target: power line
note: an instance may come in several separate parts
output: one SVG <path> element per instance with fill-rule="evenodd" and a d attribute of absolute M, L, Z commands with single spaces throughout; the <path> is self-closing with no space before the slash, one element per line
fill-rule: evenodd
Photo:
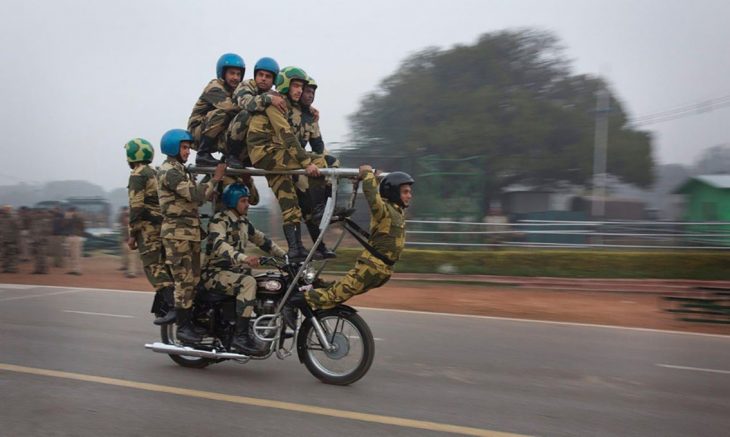
<path fill-rule="evenodd" d="M 730 106 L 730 95 L 720 97 L 706 100 L 681 107 L 636 117 L 629 121 L 631 125 L 645 125 L 663 122 L 691 116 L 697 115 Z"/>

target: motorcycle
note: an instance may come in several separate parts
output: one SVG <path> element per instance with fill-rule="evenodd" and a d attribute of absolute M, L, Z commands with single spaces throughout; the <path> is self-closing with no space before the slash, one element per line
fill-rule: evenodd
<path fill-rule="evenodd" d="M 198 289 L 192 311 L 192 320 L 194 328 L 204 333 L 203 341 L 192 345 L 182 344 L 176 338 L 177 324 L 171 323 L 161 326 L 161 341 L 144 345 L 147 349 L 166 354 L 178 365 L 190 368 L 203 368 L 212 364 L 230 360 L 240 363 L 246 363 L 251 360 L 267 359 L 274 355 L 281 360 L 291 356 L 295 347 L 299 361 L 304 364 L 310 373 L 324 383 L 338 385 L 348 385 L 360 380 L 368 371 L 374 358 L 374 340 L 370 329 L 354 308 L 344 305 L 324 310 L 313 310 L 306 308 L 300 311 L 286 304 L 290 295 L 301 287 L 316 284 L 318 272 L 309 262 L 309 258 L 302 263 L 290 263 L 286 258 L 262 257 L 259 264 L 277 269 L 254 275 L 257 285 L 252 330 L 255 340 L 266 344 L 267 352 L 261 356 L 250 356 L 238 353 L 231 348 L 236 326 L 236 300 L 234 296 L 203 289 Z"/>

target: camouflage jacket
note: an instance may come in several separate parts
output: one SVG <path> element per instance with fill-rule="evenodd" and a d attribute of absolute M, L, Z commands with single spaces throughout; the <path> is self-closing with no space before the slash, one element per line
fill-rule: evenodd
<path fill-rule="evenodd" d="M 378 181 L 372 172 L 366 175 L 362 182 L 363 192 L 371 211 L 369 244 L 383 255 L 393 261 L 398 261 L 405 244 L 405 216 L 403 208 L 396 204 L 381 198 L 378 189 Z M 378 259 L 372 256 L 373 260 Z M 369 255 L 369 251 L 364 252 Z"/>
<path fill-rule="evenodd" d="M 262 232 L 255 229 L 246 216 L 239 216 L 233 209 L 226 209 L 215 214 L 208 224 L 208 238 L 206 246 L 207 263 L 206 268 L 230 269 L 244 264 L 247 242 L 251 242 L 267 253 L 276 256 L 284 256 L 285 252 Z"/>
<path fill-rule="evenodd" d="M 321 155 L 325 153 L 325 147 L 320 130 L 319 125 L 309 107 L 303 107 L 295 103 L 292 107 L 292 111 L 290 119 L 290 123 L 300 142 L 302 148 L 306 148 L 306 145 L 309 144 L 313 153 Z"/>
<path fill-rule="evenodd" d="M 129 229 L 129 235 L 134 236 L 144 228 L 146 223 L 159 228 L 163 218 L 160 208 L 160 204 L 158 194 L 158 185 L 156 177 L 156 172 L 148 165 L 138 165 L 131 172 L 128 183 L 129 211 L 128 223 Z"/>
<path fill-rule="evenodd" d="M 188 130 L 192 132 L 196 127 L 202 124 L 207 114 L 214 109 L 219 109 L 234 114 L 241 109 L 233 102 L 233 91 L 228 88 L 222 79 L 212 79 L 205 88 L 194 106 L 188 121 Z"/>
<path fill-rule="evenodd" d="M 210 181 L 201 183 L 196 185 L 194 178 L 181 163 L 174 158 L 170 157 L 162 165 L 158 173 L 158 191 L 160 206 L 163 217 L 160 237 L 169 239 L 199 241 L 201 240 L 200 219 L 198 211 L 198 207 L 204 203 L 214 188 L 214 183 Z"/>
<path fill-rule="evenodd" d="M 272 157 L 279 150 L 289 149 L 295 156 L 301 167 L 304 168 L 312 162 L 302 147 L 289 121 L 291 114 L 291 104 L 289 109 L 287 114 L 283 114 L 277 109 L 271 106 L 267 107 L 264 113 L 255 113 L 252 117 L 247 135 L 248 153 L 254 166 L 265 157 Z"/>

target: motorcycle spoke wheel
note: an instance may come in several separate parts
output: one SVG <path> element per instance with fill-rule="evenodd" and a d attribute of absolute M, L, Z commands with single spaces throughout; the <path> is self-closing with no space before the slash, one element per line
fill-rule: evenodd
<path fill-rule="evenodd" d="M 321 344 L 315 330 L 311 324 L 307 327 L 304 339 L 305 347 L 304 362 L 310 372 L 317 378 L 326 383 L 340 385 L 348 385 L 363 377 L 372 363 L 374 352 L 374 344 L 371 332 L 366 323 L 357 314 L 353 314 L 325 316 L 319 319 L 328 341 L 335 347 L 331 350 L 326 350 Z"/>

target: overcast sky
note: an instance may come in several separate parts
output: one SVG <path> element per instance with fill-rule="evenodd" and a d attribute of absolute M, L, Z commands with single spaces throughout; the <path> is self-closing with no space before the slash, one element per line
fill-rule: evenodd
<path fill-rule="evenodd" d="M 251 78 L 254 63 L 262 56 L 273 56 L 282 65 L 299 65 L 317 79 L 319 87 L 315 104 L 321 111 L 323 136 L 329 144 L 349 140 L 348 115 L 356 111 L 363 96 L 376 88 L 383 78 L 391 74 L 405 57 L 430 45 L 448 49 L 456 44 L 473 44 L 482 33 L 532 26 L 557 33 L 576 72 L 605 75 L 631 116 L 635 117 L 730 95 L 730 25 L 730 3 L 726 0 L 608 0 L 399 1 L 395 0 L 276 2 L 166 0 L 162 1 L 3 1 L 0 22 L 0 120 L 3 156 L 0 185 L 66 179 L 86 179 L 108 189 L 125 186 L 128 174 L 122 145 L 132 137 L 144 137 L 157 146 L 161 135 L 170 128 L 185 127 L 193 105 L 205 85 L 215 74 L 215 61 L 224 52 L 238 52 L 248 64 L 246 78 Z M 730 142 L 730 108 L 724 108 L 646 127 L 654 133 L 654 152 L 658 162 L 691 164 L 706 147 Z"/>

